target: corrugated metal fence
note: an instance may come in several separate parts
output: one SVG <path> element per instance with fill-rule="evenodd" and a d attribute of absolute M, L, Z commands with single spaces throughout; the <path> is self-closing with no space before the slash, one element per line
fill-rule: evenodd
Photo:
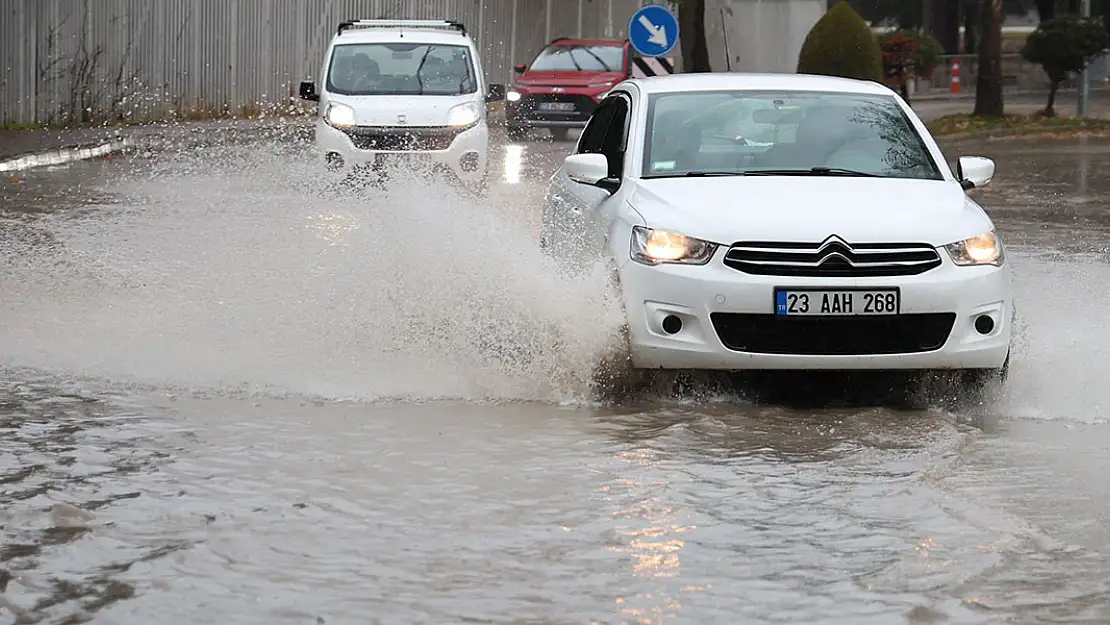
<path fill-rule="evenodd" d="M 316 72 L 328 41 L 339 21 L 354 18 L 454 19 L 465 23 L 482 50 L 485 69 L 490 82 L 509 83 L 513 64 L 526 62 L 555 36 L 624 38 L 631 13 L 652 0 L 0 0 L 0 124 L 8 125 L 108 119 L 146 119 L 287 110 L 299 105 L 295 98 L 298 83 Z"/>

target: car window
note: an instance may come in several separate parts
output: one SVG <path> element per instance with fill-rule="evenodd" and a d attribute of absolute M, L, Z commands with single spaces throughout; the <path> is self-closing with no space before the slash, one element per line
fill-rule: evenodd
<path fill-rule="evenodd" d="M 715 91 L 656 94 L 649 103 L 643 176 L 652 177 L 682 175 L 692 172 L 738 172 L 778 169 L 810 169 L 816 167 L 849 169 L 886 177 L 941 179 L 940 172 L 924 143 L 892 96 L 818 92 Z"/>
<path fill-rule="evenodd" d="M 611 95 L 613 114 L 602 142 L 601 152 L 607 156 L 609 167 L 608 176 L 618 178 L 623 176 L 626 131 L 626 122 L 629 112 L 628 102 L 622 95 Z"/>
<path fill-rule="evenodd" d="M 592 153 L 604 153 L 605 140 L 608 129 L 616 114 L 616 96 L 609 96 L 603 101 L 590 117 L 579 139 L 577 153 L 581 154 Z"/>
<path fill-rule="evenodd" d="M 327 80 L 328 91 L 349 95 L 459 95 L 473 93 L 477 90 L 477 81 L 474 74 L 471 54 L 468 47 L 457 45 L 390 42 L 381 43 L 340 44 L 334 47 Z"/>
<path fill-rule="evenodd" d="M 529 68 L 529 71 L 591 71 L 618 72 L 623 71 L 624 59 L 624 49 L 622 45 L 570 45 L 562 44 L 548 46 L 538 55 Z"/>

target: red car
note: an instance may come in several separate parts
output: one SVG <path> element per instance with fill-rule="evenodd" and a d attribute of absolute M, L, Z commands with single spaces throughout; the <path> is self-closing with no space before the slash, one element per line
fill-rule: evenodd
<path fill-rule="evenodd" d="M 599 103 L 600 96 L 610 90 L 614 85 L 630 76 L 632 69 L 632 48 L 627 40 L 583 40 L 560 38 L 554 40 L 539 53 L 529 66 L 518 65 L 513 68 L 519 74 L 515 83 L 506 95 L 506 121 L 510 139 L 520 139 L 529 128 L 548 128 L 555 140 L 564 140 L 570 128 L 580 128 L 584 126 Z"/>

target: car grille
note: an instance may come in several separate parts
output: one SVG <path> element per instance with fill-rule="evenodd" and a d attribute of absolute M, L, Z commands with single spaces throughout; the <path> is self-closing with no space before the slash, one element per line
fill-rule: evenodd
<path fill-rule="evenodd" d="M 834 277 L 900 276 L 921 274 L 939 266 L 942 261 L 936 249 L 928 244 L 916 243 L 870 243 L 850 245 L 837 238 L 833 237 L 821 243 L 773 242 L 739 242 L 732 245 L 723 261 L 725 265 L 748 274 L 788 276 Z"/>
<path fill-rule="evenodd" d="M 515 106 L 516 116 L 528 119 L 534 119 L 554 121 L 563 120 L 571 121 L 580 120 L 587 120 L 597 107 L 598 103 L 588 96 L 582 95 L 558 94 L 529 94 L 522 97 Z M 574 105 L 574 109 L 570 111 L 552 110 L 541 110 L 539 107 L 541 103 L 565 103 Z"/>
<path fill-rule="evenodd" d="M 447 150 L 458 135 L 468 128 L 447 126 L 425 127 L 357 126 L 343 129 L 356 148 L 362 150 L 410 151 L 438 151 Z"/>
<path fill-rule="evenodd" d="M 767 354 L 822 355 L 872 355 L 928 352 L 942 348 L 948 339 L 956 319 L 955 313 L 934 313 L 879 316 L 823 317 L 787 317 L 765 314 L 712 313 L 710 317 L 715 330 L 723 345 L 733 351 Z"/>

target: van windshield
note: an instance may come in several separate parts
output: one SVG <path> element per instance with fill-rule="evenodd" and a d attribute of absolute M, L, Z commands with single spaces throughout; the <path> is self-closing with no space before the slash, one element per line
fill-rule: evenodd
<path fill-rule="evenodd" d="M 327 79 L 327 87 L 330 92 L 347 95 L 461 95 L 477 92 L 477 86 L 470 51 L 466 46 L 443 44 L 429 44 L 398 42 L 343 44 L 334 46 Z"/>

